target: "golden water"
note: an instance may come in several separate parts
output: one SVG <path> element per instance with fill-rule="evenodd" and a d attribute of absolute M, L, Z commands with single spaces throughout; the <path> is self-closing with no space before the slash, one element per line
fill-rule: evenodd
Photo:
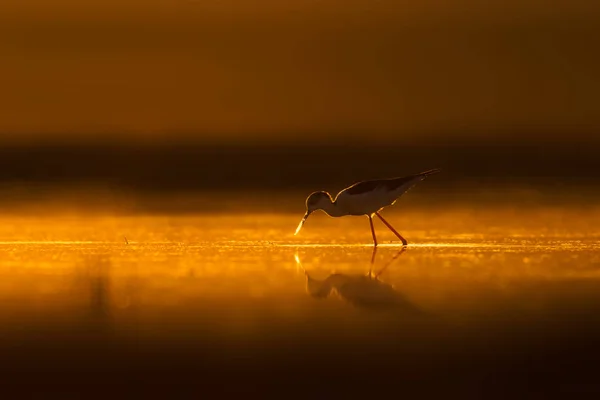
<path fill-rule="evenodd" d="M 245 213 L 186 215 L 140 215 L 44 213 L 4 215 L 0 227 L 0 346 L 6 360 L 1 370 L 14 381 L 38 372 L 52 382 L 68 374 L 81 373 L 80 382 L 121 371 L 128 376 L 144 370 L 143 376 L 199 375 L 211 371 L 243 375 L 259 371 L 291 377 L 301 371 L 327 375 L 356 373 L 358 365 L 395 365 L 393 370 L 403 374 L 462 377 L 465 383 L 509 370 L 551 380 L 562 373 L 544 369 L 555 363 L 568 365 L 570 388 L 586 379 L 576 368 L 586 369 L 571 346 L 580 344 L 590 352 L 596 349 L 600 306 L 600 210 L 550 207 L 522 210 L 498 207 L 487 211 L 458 207 L 414 210 L 405 213 L 390 211 L 384 215 L 410 242 L 403 253 L 394 236 L 376 221 L 380 246 L 374 255 L 367 218 L 355 217 L 332 219 L 315 212 L 297 237 L 292 234 L 302 214 Z M 531 369 L 519 370 L 523 359 L 536 360 Z"/>

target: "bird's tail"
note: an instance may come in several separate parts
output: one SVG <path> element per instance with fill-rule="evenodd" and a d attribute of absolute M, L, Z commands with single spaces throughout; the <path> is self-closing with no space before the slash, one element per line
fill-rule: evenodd
<path fill-rule="evenodd" d="M 418 174 L 418 175 L 423 176 L 427 176 L 439 173 L 440 171 L 441 173 L 441 169 L 437 168 L 436 168 Z"/>

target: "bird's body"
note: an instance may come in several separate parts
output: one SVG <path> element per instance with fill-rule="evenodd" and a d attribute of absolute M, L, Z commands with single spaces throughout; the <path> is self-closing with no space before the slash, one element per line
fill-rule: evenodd
<path fill-rule="evenodd" d="M 314 192 L 308 197 L 306 202 L 307 212 L 296 230 L 297 234 L 310 214 L 316 210 L 322 210 L 331 217 L 352 216 L 369 216 L 375 247 L 377 243 L 372 222 L 372 216 L 377 215 L 402 241 L 405 246 L 407 242 L 379 214 L 380 210 L 395 203 L 398 198 L 427 176 L 438 173 L 439 169 L 433 169 L 425 172 L 398 178 L 372 180 L 355 183 L 339 192 L 334 199 L 326 191 Z"/>

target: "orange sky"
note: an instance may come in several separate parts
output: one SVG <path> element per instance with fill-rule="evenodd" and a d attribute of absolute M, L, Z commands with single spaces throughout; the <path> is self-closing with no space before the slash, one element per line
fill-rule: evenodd
<path fill-rule="evenodd" d="M 257 138 L 302 132 L 317 138 L 325 132 L 355 132 L 383 137 L 421 135 L 445 130 L 476 134 L 484 130 L 523 129 L 533 131 L 558 126 L 573 131 L 593 131 L 600 126 L 600 55 L 600 7 L 596 1 L 566 1 L 550 5 L 545 1 L 414 1 L 237 1 L 175 1 L 169 0 L 85 1 L 8 0 L 0 17 L 0 50 L 4 56 L 0 68 L 0 134 L 5 138 L 62 133 L 96 135 L 108 132 L 141 137 L 169 137 L 174 133 L 224 139 Z"/>

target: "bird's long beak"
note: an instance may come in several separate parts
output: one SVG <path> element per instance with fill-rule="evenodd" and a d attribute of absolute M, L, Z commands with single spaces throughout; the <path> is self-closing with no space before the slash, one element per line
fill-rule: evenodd
<path fill-rule="evenodd" d="M 299 231 L 300 231 L 304 224 L 307 219 L 311 213 L 310 211 L 307 211 L 302 219 L 298 225 L 298 226 L 294 234 L 295 235 L 297 235 Z"/>

